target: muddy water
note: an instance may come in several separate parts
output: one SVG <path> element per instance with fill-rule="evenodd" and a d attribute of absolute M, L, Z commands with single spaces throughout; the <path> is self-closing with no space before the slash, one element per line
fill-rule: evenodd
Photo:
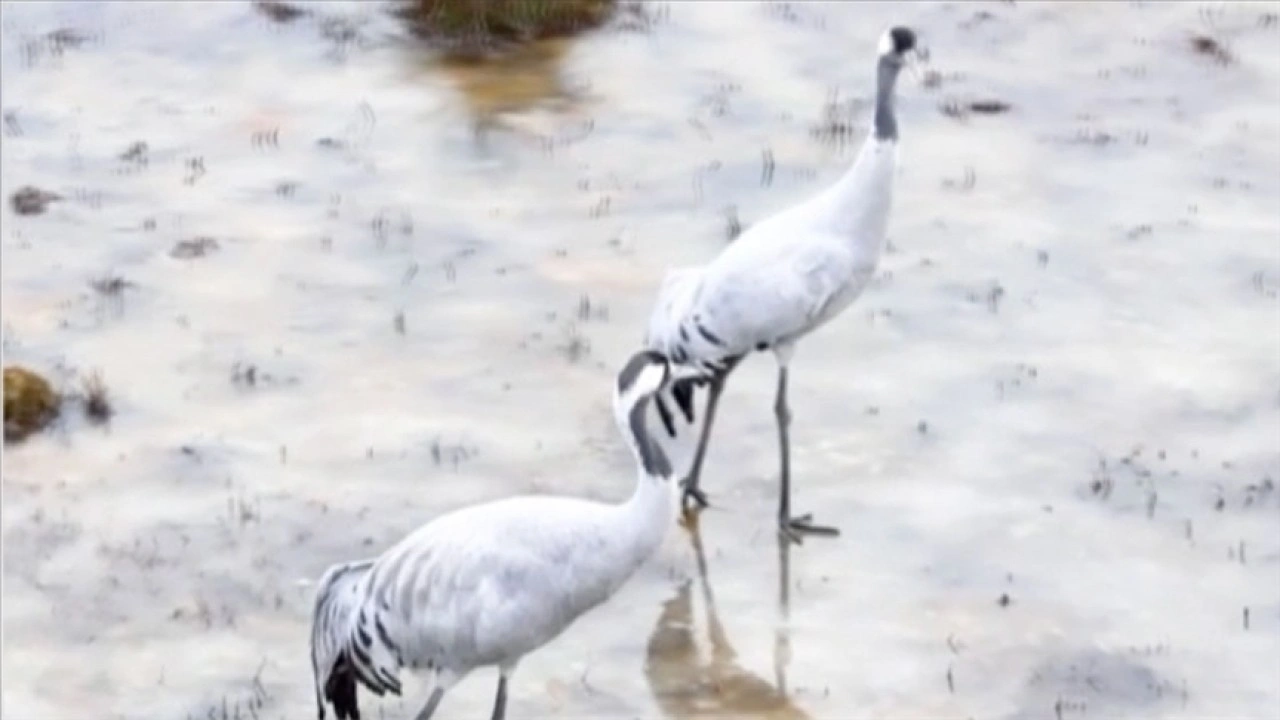
<path fill-rule="evenodd" d="M 5 718 L 198 717 L 309 717 L 308 582 L 334 561 L 376 552 L 427 518 L 463 504 L 529 491 L 623 498 L 633 471 L 609 420 L 607 382 L 634 345 L 663 269 L 710 259 L 731 232 L 832 182 L 860 143 L 874 41 L 890 21 L 917 25 L 931 48 L 929 79 L 902 88 L 903 151 L 891 245 L 876 283 L 845 316 L 800 347 L 792 389 L 796 506 L 844 530 L 780 556 L 774 540 L 775 454 L 769 357 L 747 362 L 725 396 L 705 479 L 717 508 L 702 516 L 696 545 L 679 529 L 621 595 L 525 663 L 512 684 L 512 717 L 1266 717 L 1280 702 L 1280 489 L 1280 243 L 1280 25 L 1273 6 L 1205 4 L 671 4 L 651 7 L 648 21 L 533 50 L 495 72 L 441 66 L 374 8 L 328 3 L 289 23 L 274 23 L 246 4 L 25 4 L 3 6 L 3 311 L 5 360 L 38 366 L 72 388 L 80 374 L 101 369 L 118 412 L 105 430 L 70 419 L 55 431 L 6 450 L 3 485 Z M 447 697 L 441 717 L 483 716 L 494 688 L 489 673 L 472 676 Z M 61 194 L 43 215 L 16 216 L 6 199 L 23 184 Z M 1211 34 L 1227 54 L 1194 52 L 1191 35 Z M 387 717 L 411 717 L 417 698 L 383 705 Z M 965 111 L 981 99 L 1011 104 L 1001 115 Z"/>

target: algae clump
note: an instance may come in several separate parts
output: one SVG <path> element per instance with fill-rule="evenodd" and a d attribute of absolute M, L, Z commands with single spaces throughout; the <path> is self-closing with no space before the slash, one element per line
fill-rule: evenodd
<path fill-rule="evenodd" d="M 399 14 L 410 22 L 417 33 L 434 41 L 455 56 L 480 55 L 504 46 L 569 35 L 601 25 L 607 20 L 615 9 L 616 0 L 415 0 L 400 7 Z"/>
<path fill-rule="evenodd" d="M 43 428 L 58 415 L 60 398 L 46 379 L 27 369 L 17 366 L 5 367 L 3 374 L 4 394 L 4 436 L 6 441 L 18 441 Z"/>

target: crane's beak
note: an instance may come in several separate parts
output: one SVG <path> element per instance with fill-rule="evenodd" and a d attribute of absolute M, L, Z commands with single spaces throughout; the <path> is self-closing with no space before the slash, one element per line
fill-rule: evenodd
<path fill-rule="evenodd" d="M 917 84 L 922 84 L 924 76 L 924 66 L 928 64 L 930 56 L 929 51 L 927 47 L 917 45 L 916 47 L 909 51 L 904 56 L 904 64 L 913 80 Z"/>

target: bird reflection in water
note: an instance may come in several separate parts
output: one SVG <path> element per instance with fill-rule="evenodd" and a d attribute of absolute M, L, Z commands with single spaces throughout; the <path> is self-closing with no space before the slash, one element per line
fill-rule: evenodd
<path fill-rule="evenodd" d="M 685 527 L 689 531 L 697 562 L 697 573 L 707 620 L 707 636 L 711 647 L 710 658 L 700 655 L 694 631 L 693 604 L 693 580 L 686 580 L 674 597 L 667 601 L 651 634 L 646 653 L 645 675 L 657 703 L 667 717 L 682 719 L 728 717 L 778 720 L 808 718 L 808 714 L 794 704 L 787 694 L 785 672 L 790 659 L 789 622 L 789 543 L 780 536 L 778 590 L 779 615 L 775 635 L 774 660 L 775 682 L 771 683 L 737 664 L 736 654 L 719 619 L 711 586 L 696 512 L 685 515 Z"/>

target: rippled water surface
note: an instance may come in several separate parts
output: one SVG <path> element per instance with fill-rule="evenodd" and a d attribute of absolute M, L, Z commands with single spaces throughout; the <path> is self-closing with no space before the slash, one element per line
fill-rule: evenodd
<path fill-rule="evenodd" d="M 1271 717 L 1280 695 L 1280 153 L 1280 21 L 1275 4 L 965 4 L 667 3 L 574 40 L 535 47 L 495 68 L 447 67 L 407 37 L 382 5 L 323 3 L 284 24 L 243 3 L 5 3 L 1 20 L 4 354 L 74 388 L 77 376 L 100 369 L 118 410 L 105 430 L 74 420 L 6 451 L 3 471 L 5 718 L 304 718 L 314 712 L 306 645 L 312 580 L 330 563 L 376 552 L 425 520 L 457 506 L 528 491 L 624 498 L 634 471 L 609 416 L 609 381 L 636 344 L 664 268 L 709 260 L 734 231 L 824 187 L 850 162 L 864 131 L 875 40 L 890 22 L 918 26 L 930 49 L 929 71 L 901 87 L 902 158 L 889 249 L 875 283 L 846 314 L 800 345 L 791 388 L 796 505 L 843 529 L 781 555 L 775 541 L 776 466 L 770 357 L 746 362 L 724 397 L 704 479 L 717 507 L 701 516 L 696 537 L 679 528 L 622 593 L 523 664 L 512 685 L 510 717 L 962 717 L 1007 718 Z M 439 717 L 487 717 L 495 680 L 486 670 L 451 691 Z M 7 198 L 27 184 L 62 196 L 43 215 L 16 215 Z M 411 717 L 418 699 L 368 706 L 371 717 Z M 1010 106 L 996 115 L 969 109 L 994 99 Z"/>

